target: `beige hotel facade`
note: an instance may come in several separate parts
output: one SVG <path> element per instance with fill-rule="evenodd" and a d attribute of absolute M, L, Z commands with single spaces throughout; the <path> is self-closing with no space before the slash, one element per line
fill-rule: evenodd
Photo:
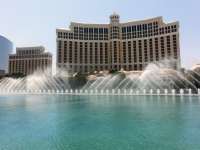
<path fill-rule="evenodd" d="M 119 71 L 122 67 L 125 71 L 138 70 L 142 70 L 146 67 L 148 63 L 163 63 L 168 66 L 174 69 L 180 69 L 180 57 L 179 34 L 179 23 L 178 21 L 167 23 L 163 23 L 162 16 L 147 19 L 128 22 L 120 23 L 120 16 L 114 13 L 114 14 L 110 16 L 110 23 L 105 24 L 101 24 L 81 23 L 71 22 L 69 29 L 61 29 L 63 28 L 56 29 L 56 33 L 57 37 L 56 39 L 57 45 L 57 56 L 56 61 L 57 73 L 61 72 L 62 70 L 67 71 L 70 73 L 81 72 L 87 72 L 107 70 L 114 69 Z"/>
<path fill-rule="evenodd" d="M 9 69 L 8 67 L 9 73 L 17 72 L 21 72 L 25 74 L 26 75 L 30 75 L 34 73 L 36 71 L 41 71 L 43 72 L 48 69 L 48 70 L 51 74 L 52 70 L 52 54 L 49 52 L 45 52 L 45 48 L 42 46 L 37 46 L 33 47 L 17 47 L 16 50 L 16 54 L 9 54 Z"/>

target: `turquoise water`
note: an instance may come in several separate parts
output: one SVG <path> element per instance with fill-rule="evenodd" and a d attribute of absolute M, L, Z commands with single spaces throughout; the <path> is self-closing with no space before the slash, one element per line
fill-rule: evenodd
<path fill-rule="evenodd" d="M 106 149 L 110 150 L 123 149 L 167 149 L 200 149 L 200 97 L 191 97 L 139 96 L 63 96 L 41 95 L 5 96 L 0 95 L 0 149 L 12 149 L 29 150 L 34 149 L 38 150 L 53 149 L 74 149 L 81 150 Z"/>

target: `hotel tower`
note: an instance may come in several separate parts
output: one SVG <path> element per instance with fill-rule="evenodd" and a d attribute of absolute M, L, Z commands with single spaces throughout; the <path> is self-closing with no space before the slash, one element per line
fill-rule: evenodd
<path fill-rule="evenodd" d="M 52 54 L 49 52 L 45 52 L 45 48 L 42 46 L 37 46 L 33 47 L 17 47 L 16 50 L 16 54 L 9 54 L 9 69 L 8 67 L 9 73 L 17 72 L 21 72 L 25 74 L 26 75 L 30 75 L 32 74 L 36 71 L 46 71 L 48 68 L 48 71 L 52 72 Z"/>
<path fill-rule="evenodd" d="M 86 72 L 107 70 L 114 69 L 118 71 L 122 68 L 126 71 L 135 70 L 142 70 L 146 67 L 148 63 L 163 63 L 168 66 L 174 69 L 180 69 L 180 57 L 179 34 L 179 23 L 178 21 L 167 23 L 163 23 L 162 16 L 147 19 L 128 22 L 121 23 L 119 14 L 114 14 L 110 16 L 110 23 L 105 24 L 101 24 L 81 23 L 71 22 L 69 29 L 61 29 L 63 28 L 56 29 L 56 33 L 57 37 L 56 39 L 57 45 L 57 56 L 56 61 L 57 73 L 62 71 L 66 71 L 70 73 L 81 72 Z"/>

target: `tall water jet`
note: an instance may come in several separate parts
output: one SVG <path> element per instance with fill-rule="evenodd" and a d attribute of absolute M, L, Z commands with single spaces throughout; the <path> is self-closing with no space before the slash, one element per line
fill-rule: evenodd
<path fill-rule="evenodd" d="M 157 93 L 159 96 L 160 94 L 160 90 L 158 88 Z"/>
<path fill-rule="evenodd" d="M 146 95 L 146 89 L 144 89 L 143 92 L 144 95 Z"/>
<path fill-rule="evenodd" d="M 107 94 L 109 94 L 109 90 L 107 88 L 106 93 Z"/>
<path fill-rule="evenodd" d="M 153 93 L 153 89 L 151 89 L 150 92 L 151 96 Z"/>
<path fill-rule="evenodd" d="M 189 95 L 193 94 L 192 93 L 190 88 L 187 90 L 189 91 Z"/>
<path fill-rule="evenodd" d="M 184 90 L 182 88 L 180 91 L 181 96 L 182 95 L 184 94 Z"/>
<path fill-rule="evenodd" d="M 133 94 L 133 90 L 131 88 L 130 92 L 131 96 Z"/>
<path fill-rule="evenodd" d="M 124 89 L 124 94 L 126 94 L 126 89 Z"/>
<path fill-rule="evenodd" d="M 169 94 L 168 93 L 167 89 L 165 89 L 165 95 Z"/>
<path fill-rule="evenodd" d="M 101 94 L 103 94 L 103 90 L 101 88 Z"/>
<path fill-rule="evenodd" d="M 118 89 L 118 94 L 120 94 L 120 89 Z"/>
<path fill-rule="evenodd" d="M 139 95 L 139 91 L 137 89 L 136 94 Z"/>
<path fill-rule="evenodd" d="M 172 89 L 172 95 L 175 95 L 175 89 Z"/>

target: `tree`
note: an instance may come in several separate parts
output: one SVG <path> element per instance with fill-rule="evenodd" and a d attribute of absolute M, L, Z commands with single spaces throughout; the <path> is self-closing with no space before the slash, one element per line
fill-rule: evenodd
<path fill-rule="evenodd" d="M 87 83 L 87 79 L 86 78 L 88 74 L 87 73 L 83 73 L 79 72 L 73 77 L 70 77 L 69 79 L 69 83 L 70 87 L 74 90 L 76 89 L 80 89 Z"/>
<path fill-rule="evenodd" d="M 108 71 L 110 72 L 108 73 L 112 74 L 116 73 L 116 70 L 112 69 Z"/>
<path fill-rule="evenodd" d="M 4 75 L 0 75 L 0 79 L 4 78 L 5 77 L 18 78 L 22 78 L 26 76 L 26 75 L 20 72 L 15 72 L 10 74 L 8 73 Z"/>

